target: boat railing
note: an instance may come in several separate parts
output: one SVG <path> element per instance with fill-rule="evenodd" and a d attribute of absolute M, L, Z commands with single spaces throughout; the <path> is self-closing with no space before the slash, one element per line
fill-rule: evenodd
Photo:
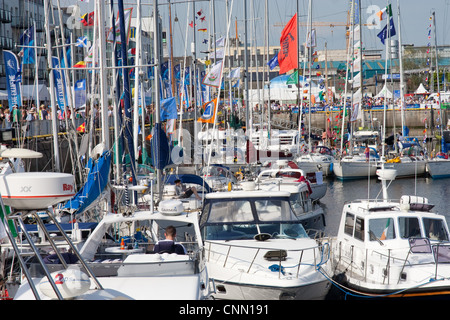
<path fill-rule="evenodd" d="M 425 238 L 411 238 L 409 247 L 390 248 L 383 251 L 370 248 L 366 248 L 360 255 L 365 257 L 363 271 L 363 277 L 364 281 L 368 281 L 368 275 L 369 257 L 377 257 L 384 267 L 382 269 L 383 276 L 388 285 L 393 281 L 399 283 L 406 280 L 407 276 L 405 272 L 405 268 L 412 268 L 416 266 L 424 266 L 428 265 L 434 268 L 434 280 L 438 279 L 440 265 L 450 265 L 450 242 L 438 243 L 430 243 L 429 239 Z M 354 266 L 357 260 L 354 246 L 352 246 L 351 252 L 349 258 L 351 262 L 348 269 L 354 274 Z M 411 245 L 412 240 L 424 240 L 418 244 Z M 343 258 L 341 250 L 339 250 L 339 261 Z"/>
<path fill-rule="evenodd" d="M 225 255 L 223 264 L 223 268 L 234 263 L 228 261 L 237 258 L 230 259 L 234 250 L 239 249 L 246 249 L 254 253 L 250 255 L 246 256 L 246 260 L 250 262 L 246 271 L 244 272 L 248 273 L 252 270 L 256 269 L 257 259 L 259 255 L 264 255 L 264 258 L 268 261 L 276 263 L 268 268 L 272 271 L 278 272 L 278 277 L 280 280 L 282 276 L 287 268 L 295 268 L 295 278 L 299 278 L 301 276 L 300 271 L 302 266 L 314 267 L 315 271 L 325 264 L 326 264 L 330 257 L 330 247 L 328 242 L 318 243 L 317 246 L 300 249 L 274 249 L 261 246 L 259 247 L 225 243 L 213 241 L 205 241 L 205 248 L 207 251 L 205 258 L 207 262 L 211 262 L 211 253 L 221 255 Z M 285 262 L 286 257 L 289 256 L 289 252 L 293 253 L 294 251 L 298 256 L 298 261 L 295 261 L 296 264 L 291 266 L 283 266 L 281 262 Z M 212 246 L 219 246 L 226 247 L 226 254 L 217 251 L 213 251 Z"/>

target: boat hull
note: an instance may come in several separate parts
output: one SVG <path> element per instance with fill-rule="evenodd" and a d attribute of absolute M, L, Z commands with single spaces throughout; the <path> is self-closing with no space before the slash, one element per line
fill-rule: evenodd
<path fill-rule="evenodd" d="M 230 282 L 225 279 L 214 279 L 216 286 L 216 293 L 212 295 L 215 299 L 238 300 L 324 300 L 330 287 L 330 282 L 325 280 L 310 284 L 290 287 L 280 287 L 257 285 L 251 285 L 247 284 Z"/>
<path fill-rule="evenodd" d="M 424 161 L 415 161 L 413 162 L 407 162 L 391 163 L 387 163 L 383 166 L 387 169 L 395 169 L 397 172 L 396 178 L 408 177 L 411 177 L 424 175 L 426 172 L 426 162 Z"/>
<path fill-rule="evenodd" d="M 333 163 L 333 172 L 338 180 L 348 180 L 363 179 L 369 176 L 375 176 L 377 167 L 374 162 L 370 162 L 370 163 L 362 161 L 349 162 L 343 161 L 337 161 Z"/>
<path fill-rule="evenodd" d="M 431 160 L 427 162 L 426 167 L 428 172 L 433 179 L 450 178 L 450 160 L 443 159 L 441 160 Z"/>

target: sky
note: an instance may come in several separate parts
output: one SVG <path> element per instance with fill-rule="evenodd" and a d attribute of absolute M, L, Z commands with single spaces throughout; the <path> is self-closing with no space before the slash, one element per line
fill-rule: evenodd
<path fill-rule="evenodd" d="M 450 0 L 398 0 L 401 13 L 400 24 L 403 44 L 412 44 L 416 46 L 426 46 L 428 42 L 428 29 L 432 12 L 436 11 L 437 45 L 450 45 Z M 350 0 L 312 0 L 312 22 L 321 25 L 315 27 L 317 34 L 317 50 L 323 50 L 326 41 L 328 49 L 345 49 L 345 27 Z M 300 23 L 307 24 L 309 0 L 269 0 L 269 44 L 275 46 L 279 45 L 279 40 L 283 27 L 296 12 L 298 3 Z M 193 20 L 193 5 L 191 1 L 181 0 L 171 0 L 172 18 L 178 17 L 178 22 L 173 22 L 174 54 L 183 56 L 185 51 L 190 55 L 193 29 L 187 25 Z M 265 0 L 247 0 L 247 35 L 249 44 L 260 46 L 265 45 Z M 207 29 L 207 32 L 196 31 L 197 52 L 208 50 L 205 40 L 210 41 L 208 35 L 213 31 L 213 17 L 210 0 L 196 0 L 195 6 L 197 29 Z M 242 41 L 244 40 L 244 0 L 228 0 L 229 6 L 232 6 L 230 31 L 230 37 L 235 37 L 237 23 L 237 32 Z M 384 46 L 377 37 L 385 23 L 379 25 L 363 26 L 363 48 L 384 50 Z M 215 0 L 215 21 L 216 37 L 226 36 L 227 28 L 226 0 Z M 362 0 L 362 24 L 372 24 L 376 12 L 387 5 L 388 0 Z M 158 0 L 161 15 L 163 19 L 163 24 L 168 30 L 168 0 Z M 153 0 L 141 0 L 143 17 L 151 16 Z M 78 1 L 82 12 L 93 11 L 94 0 Z M 399 34 L 397 0 L 390 0 L 393 9 L 394 19 L 394 26 Z M 300 26 L 300 33 L 301 42 L 306 39 L 307 26 Z M 124 0 L 124 7 L 135 6 L 137 0 Z M 74 5 L 74 0 L 60 0 L 62 6 Z M 330 24 L 334 23 L 335 27 L 329 28 Z M 109 8 L 109 3 L 105 6 Z M 434 36 L 432 40 L 434 45 Z"/>

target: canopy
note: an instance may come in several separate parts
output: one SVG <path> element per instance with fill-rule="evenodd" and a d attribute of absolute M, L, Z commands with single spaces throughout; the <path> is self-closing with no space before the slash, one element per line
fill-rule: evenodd
<path fill-rule="evenodd" d="M 22 85 L 22 98 L 28 100 L 32 100 L 36 98 L 36 86 L 34 85 Z M 39 84 L 38 86 L 39 92 L 39 100 L 42 101 L 49 101 L 50 99 L 50 93 L 47 87 L 43 84 Z"/>
<path fill-rule="evenodd" d="M 415 92 L 415 94 L 427 94 L 429 93 L 425 88 L 422 83 L 421 83 Z"/>
<path fill-rule="evenodd" d="M 382 90 L 374 97 L 377 98 L 384 97 L 388 98 L 392 98 L 393 96 L 392 92 L 389 91 L 386 87 L 385 85 Z"/>

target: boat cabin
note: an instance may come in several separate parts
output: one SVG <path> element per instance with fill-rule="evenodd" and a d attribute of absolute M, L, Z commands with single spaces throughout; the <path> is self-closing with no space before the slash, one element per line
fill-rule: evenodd
<path fill-rule="evenodd" d="M 449 241 L 449 231 L 444 217 L 435 213 L 428 212 L 434 206 L 429 204 L 426 198 L 415 196 L 402 196 L 400 203 L 388 202 L 373 202 L 365 201 L 355 202 L 345 205 L 338 234 L 338 239 L 344 239 L 353 243 L 363 242 L 367 245 L 385 246 L 393 241 L 406 241 L 410 238 L 426 238 L 437 241 Z"/>
<path fill-rule="evenodd" d="M 293 211 L 290 204 L 290 193 L 283 191 L 274 191 L 257 190 L 253 191 L 243 191 L 221 192 L 211 193 L 206 195 L 205 203 L 200 220 L 200 226 L 204 240 L 231 240 L 254 239 L 257 235 L 266 234 L 273 238 L 307 238 L 308 236 L 302 224 Z"/>

